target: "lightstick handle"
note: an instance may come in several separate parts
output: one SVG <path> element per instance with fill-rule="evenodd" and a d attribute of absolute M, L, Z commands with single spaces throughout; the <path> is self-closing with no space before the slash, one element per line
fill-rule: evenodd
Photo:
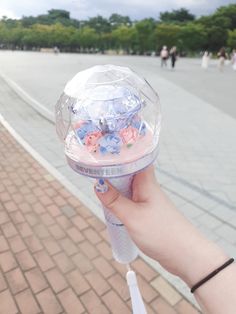
<path fill-rule="evenodd" d="M 136 246 L 130 237 L 126 228 L 120 220 L 107 209 L 108 208 L 103 207 L 108 231 L 111 243 L 113 255 L 115 260 L 123 264 L 131 263 L 136 258 L 138 254 L 138 250 Z M 109 182 L 123 195 L 131 199 L 132 191 L 132 185 L 133 175 L 124 176 L 124 177 L 109 179 Z"/>

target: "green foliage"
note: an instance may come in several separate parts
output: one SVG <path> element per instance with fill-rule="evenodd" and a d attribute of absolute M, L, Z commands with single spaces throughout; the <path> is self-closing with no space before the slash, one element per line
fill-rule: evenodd
<path fill-rule="evenodd" d="M 103 33 L 110 32 L 111 30 L 111 26 L 107 19 L 102 17 L 103 16 L 97 15 L 99 16 L 91 18 L 83 24 L 86 26 L 88 26 L 96 30 L 98 34 L 99 33 Z"/>
<path fill-rule="evenodd" d="M 181 27 L 178 38 L 178 46 L 180 50 L 189 52 L 194 51 L 199 51 L 203 49 L 206 46 L 207 42 L 207 35 L 203 26 L 199 24 L 189 23 Z"/>
<path fill-rule="evenodd" d="M 228 38 L 227 43 L 230 48 L 235 49 L 236 49 L 236 29 L 232 30 L 233 31 L 229 30 L 228 33 Z"/>
<path fill-rule="evenodd" d="M 135 26 L 135 27 L 137 34 L 137 40 L 140 54 L 144 54 L 146 52 L 150 52 L 151 50 L 155 50 L 154 36 L 154 32 L 156 25 L 154 19 L 149 18 L 151 19 L 145 19 L 136 23 Z"/>
<path fill-rule="evenodd" d="M 228 18 L 229 22 L 228 28 L 232 30 L 236 28 L 236 4 L 231 4 L 227 6 L 223 6 L 217 9 L 216 14 L 215 12 L 214 16 Z"/>
<path fill-rule="evenodd" d="M 168 23 L 176 23 L 180 22 L 180 23 L 184 22 L 193 21 L 195 18 L 196 17 L 187 10 L 188 9 L 182 8 L 178 10 L 174 10 L 171 12 L 165 11 L 167 12 L 160 13 L 160 18 L 161 22 Z"/>
<path fill-rule="evenodd" d="M 232 4 L 227 6 L 223 6 L 217 9 L 214 14 L 197 18 L 187 10 L 183 8 L 169 12 L 161 12 L 159 21 L 149 18 L 134 22 L 127 16 L 114 13 L 109 18 L 105 18 L 99 15 L 91 18 L 85 21 L 79 21 L 71 18 L 69 12 L 65 10 L 50 9 L 47 14 L 40 15 L 36 17 L 30 16 L 24 17 L 20 20 L 9 19 L 3 16 L 0 22 L 0 48 L 17 49 L 39 49 L 43 47 L 51 48 L 55 46 L 59 47 L 63 51 L 81 51 L 90 52 L 99 51 L 103 52 L 108 49 L 119 50 L 134 54 L 149 54 L 155 51 L 160 51 L 165 44 L 169 48 L 176 46 L 179 51 L 191 54 L 197 51 L 208 49 L 209 51 L 216 52 L 222 47 L 228 45 L 230 49 L 235 48 L 236 10 L 236 4 Z"/>
<path fill-rule="evenodd" d="M 131 26 L 132 25 L 132 21 L 131 20 L 128 16 L 124 16 L 117 14 L 112 14 L 109 19 L 109 22 L 112 28 L 113 29 L 114 29 L 123 25 L 127 26 Z"/>
<path fill-rule="evenodd" d="M 155 40 L 157 48 L 158 51 L 162 50 L 161 49 L 164 45 L 170 48 L 177 45 L 179 39 L 181 28 L 181 26 L 172 24 L 158 24 L 156 28 L 154 33 L 155 35 Z"/>
<path fill-rule="evenodd" d="M 130 51 L 134 51 L 137 50 L 138 40 L 137 35 L 137 31 L 135 27 L 130 27 L 123 25 L 119 26 L 119 27 L 112 31 L 112 35 L 113 41 L 115 44 L 115 48 L 118 49 L 122 49 L 126 51 L 128 54 Z"/>

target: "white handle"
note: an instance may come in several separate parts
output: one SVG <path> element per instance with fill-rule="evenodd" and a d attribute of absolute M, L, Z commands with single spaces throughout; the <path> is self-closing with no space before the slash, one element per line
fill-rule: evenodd
<path fill-rule="evenodd" d="M 108 208 L 103 207 L 106 220 L 107 227 L 110 238 L 112 249 L 113 255 L 115 259 L 119 262 L 123 264 L 131 263 L 136 258 L 138 254 L 138 250 L 135 244 L 134 244 L 122 222 L 107 209 Z M 129 198 L 131 197 L 131 187 L 132 183 L 133 175 L 128 176 L 117 178 L 109 179 L 110 183 L 123 195 Z"/>

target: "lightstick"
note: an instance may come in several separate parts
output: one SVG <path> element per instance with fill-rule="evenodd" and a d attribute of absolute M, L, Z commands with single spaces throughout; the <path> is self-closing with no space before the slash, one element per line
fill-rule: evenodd
<path fill-rule="evenodd" d="M 147 81 L 128 68 L 111 65 L 100 65 L 80 72 L 66 84 L 64 91 L 56 105 L 56 127 L 58 135 L 65 142 L 65 153 L 68 163 L 75 172 L 86 176 L 99 179 L 106 179 L 125 196 L 131 198 L 132 194 L 132 182 L 134 174 L 144 169 L 154 162 L 158 154 L 160 126 L 161 121 L 160 104 L 157 94 Z M 114 258 L 120 263 L 129 264 L 138 256 L 138 250 L 129 235 L 125 227 L 108 209 L 104 208 L 104 213 L 109 234 Z M 127 275 L 128 286 L 135 286 L 136 278 L 132 277 L 133 272 Z M 134 313 L 145 313 L 144 309 L 139 311 Z M 133 308 L 137 307 L 133 303 Z"/>

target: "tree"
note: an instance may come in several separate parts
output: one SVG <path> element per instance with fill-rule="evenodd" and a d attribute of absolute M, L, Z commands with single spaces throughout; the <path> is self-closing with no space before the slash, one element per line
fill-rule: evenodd
<path fill-rule="evenodd" d="M 200 24 L 204 27 L 207 37 L 207 43 L 204 49 L 208 49 L 212 51 L 216 51 L 220 49 L 222 47 L 226 45 L 228 34 L 228 29 L 230 25 L 230 19 L 227 17 L 220 16 L 216 15 L 212 15 L 208 16 L 205 16 L 198 19 L 195 23 Z"/>
<path fill-rule="evenodd" d="M 219 8 L 218 8 L 214 15 L 214 16 L 219 17 L 223 17 L 228 19 L 229 23 L 228 28 L 232 30 L 236 28 L 236 4 L 231 4 L 227 6 L 223 6 Z"/>
<path fill-rule="evenodd" d="M 86 26 L 88 26 L 93 29 L 96 30 L 97 33 L 106 33 L 111 31 L 111 27 L 109 21 L 105 18 L 101 17 L 103 16 L 97 15 L 99 16 L 91 18 L 83 24 Z"/>
<path fill-rule="evenodd" d="M 135 26 L 135 27 L 137 34 L 137 39 L 140 52 L 140 54 L 143 54 L 150 51 L 155 50 L 155 44 L 153 34 L 154 36 L 154 32 L 156 25 L 156 23 L 154 19 L 150 18 L 151 19 L 145 19 L 136 23 Z"/>
<path fill-rule="evenodd" d="M 231 48 L 234 49 L 236 49 L 236 29 L 232 30 L 233 31 L 229 30 L 228 35 L 227 45 Z"/>
<path fill-rule="evenodd" d="M 112 38 L 114 39 L 114 43 L 115 47 L 119 49 L 121 48 L 125 50 L 128 54 L 130 51 L 130 50 L 135 51 L 137 47 L 137 31 L 135 27 L 130 27 L 123 25 L 121 25 L 121 26 L 112 31 Z"/>
<path fill-rule="evenodd" d="M 199 51 L 205 48 L 207 41 L 207 35 L 203 26 L 199 24 L 189 23 L 187 24 L 182 26 L 179 33 L 178 38 L 178 44 L 177 44 L 181 50 L 186 51 L 192 52 L 195 51 Z"/>
<path fill-rule="evenodd" d="M 196 17 L 187 10 L 188 9 L 182 8 L 178 10 L 172 10 L 172 12 L 167 11 L 165 12 L 160 13 L 160 18 L 161 22 L 170 23 L 176 23 L 181 22 L 179 23 L 193 21 L 195 18 Z"/>
<path fill-rule="evenodd" d="M 87 26 L 83 28 L 82 28 L 79 33 L 80 42 L 80 46 L 85 49 L 96 48 L 97 43 L 99 38 L 96 32 L 93 28 Z"/>
<path fill-rule="evenodd" d="M 173 46 L 177 46 L 179 39 L 181 28 L 181 26 L 172 24 L 158 24 L 155 30 L 155 40 L 157 48 L 157 49 L 159 52 L 164 45 L 170 48 Z"/>
<path fill-rule="evenodd" d="M 117 14 L 114 13 L 110 16 L 109 21 L 109 22 L 112 28 L 114 29 L 122 25 L 129 26 L 133 25 L 131 20 L 128 16 L 124 16 Z"/>

